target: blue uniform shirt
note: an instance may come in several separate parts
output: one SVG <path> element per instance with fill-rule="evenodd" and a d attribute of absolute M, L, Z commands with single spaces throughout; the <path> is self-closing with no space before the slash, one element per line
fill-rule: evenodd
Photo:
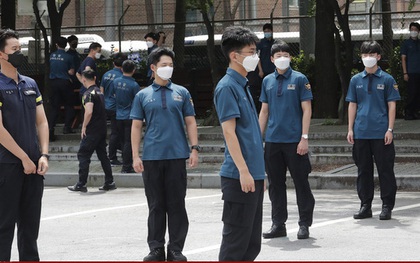
<path fill-rule="evenodd" d="M 28 77 L 18 74 L 18 84 L 12 79 L 0 73 L 0 113 L 2 116 L 3 127 L 8 131 L 19 146 L 28 155 L 30 159 L 36 163 L 41 156 L 36 127 L 36 107 L 44 102 L 35 81 Z M 7 150 L 4 146 L 0 144 L 0 163 L 21 163 L 21 160 Z"/>
<path fill-rule="evenodd" d="M 220 123 L 222 123 L 233 118 L 236 118 L 236 133 L 242 153 L 248 167 L 248 169 L 254 180 L 263 180 L 265 177 L 263 143 L 257 115 L 254 103 L 248 89 L 245 92 L 245 87 L 247 87 L 247 79 L 231 68 L 228 68 L 225 76 L 218 82 L 214 95 L 214 102 Z M 221 176 L 230 178 L 239 179 L 239 172 L 227 147 L 225 147 L 224 160 L 220 172 Z"/>
<path fill-rule="evenodd" d="M 306 76 L 299 72 L 292 70 L 290 67 L 282 76 L 276 71 L 264 78 L 260 97 L 260 101 L 268 104 L 269 110 L 269 114 L 265 136 L 265 142 L 282 143 L 293 143 L 301 141 L 303 111 L 301 105 L 302 101 L 312 100 L 313 96 L 312 97 L 311 87 Z M 279 79 L 279 78 L 283 77 L 281 88 L 281 95 L 278 97 Z"/>
<path fill-rule="evenodd" d="M 410 39 L 405 40 L 401 48 L 401 55 L 406 55 L 407 71 L 407 73 L 420 73 L 420 39 L 414 40 L 410 38 Z"/>
<path fill-rule="evenodd" d="M 102 78 L 100 86 L 104 88 L 105 108 L 105 109 L 109 110 L 116 111 L 115 93 L 113 92 L 112 91 L 112 87 L 114 79 L 121 77 L 123 74 L 120 68 L 113 68 L 105 73 Z"/>
<path fill-rule="evenodd" d="M 144 142 L 142 159 L 145 160 L 185 159 L 189 158 L 190 152 L 184 129 L 185 125 L 184 118 L 188 116 L 194 116 L 195 114 L 191 95 L 186 88 L 169 82 L 166 87 L 161 87 L 155 83 L 143 89 L 136 94 L 133 104 L 130 116 L 131 119 L 146 121 L 146 129 L 143 142 Z M 164 91 L 164 97 L 161 96 Z"/>
<path fill-rule="evenodd" d="M 50 54 L 50 71 L 49 78 L 52 79 L 61 79 L 70 80 L 70 76 L 68 73 L 69 69 L 75 68 L 72 57 L 62 49 L 58 49 L 58 50 Z"/>
<path fill-rule="evenodd" d="M 353 129 L 354 133 L 354 139 L 383 139 L 388 128 L 388 102 L 400 100 L 400 95 L 398 90 L 398 86 L 392 76 L 382 70 L 378 66 L 378 70 L 373 75 L 371 94 L 368 93 L 368 87 L 369 77 L 366 71 L 361 72 L 352 77 L 346 98 L 346 101 L 356 103 L 357 105 L 356 117 Z"/>
<path fill-rule="evenodd" d="M 115 95 L 116 101 L 116 120 L 130 120 L 130 114 L 133 100 L 137 93 L 140 91 L 140 87 L 134 78 L 126 76 L 122 76 L 115 79 L 112 86 Z"/>
<path fill-rule="evenodd" d="M 276 42 L 273 40 L 269 41 L 266 37 L 260 40 L 260 41 L 257 45 L 257 50 L 261 51 L 260 52 L 259 56 L 261 61 L 261 65 L 265 76 L 266 75 L 271 73 L 275 70 L 275 66 L 271 61 L 271 49 L 272 45 Z"/>

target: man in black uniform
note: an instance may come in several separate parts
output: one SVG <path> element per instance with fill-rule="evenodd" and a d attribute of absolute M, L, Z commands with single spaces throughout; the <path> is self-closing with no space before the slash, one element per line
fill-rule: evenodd
<path fill-rule="evenodd" d="M 87 192 L 87 188 L 86 185 L 89 172 L 90 159 L 94 151 L 95 151 L 101 163 L 105 176 L 105 184 L 98 190 L 112 190 L 116 189 L 115 182 L 114 184 L 110 161 L 108 158 L 106 150 L 106 121 L 107 121 L 104 103 L 104 96 L 95 82 L 96 80 L 96 73 L 91 69 L 87 69 L 82 72 L 81 82 L 87 89 L 83 95 L 82 99 L 82 103 L 85 109 L 84 118 L 81 131 L 81 139 L 82 139 L 78 153 L 79 167 L 79 180 L 74 186 L 68 186 L 69 191 L 76 191 Z"/>
<path fill-rule="evenodd" d="M 19 42 L 17 32 L 8 29 L 0 31 L 0 140 L 0 261 L 10 261 L 12 244 L 14 236 L 15 226 L 17 222 L 17 238 L 20 261 L 39 261 L 39 257 L 37 245 L 41 211 L 41 201 L 43 193 L 43 177 L 48 169 L 48 140 L 49 132 L 47 119 L 45 115 L 42 98 L 37 85 L 33 79 L 19 74 L 17 68 L 26 60 L 20 50 L 21 46 Z"/>

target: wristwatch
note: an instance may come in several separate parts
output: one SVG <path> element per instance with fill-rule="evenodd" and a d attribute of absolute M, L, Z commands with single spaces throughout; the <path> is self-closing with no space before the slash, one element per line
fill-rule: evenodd
<path fill-rule="evenodd" d="M 191 150 L 197 150 L 199 153 L 201 149 L 202 148 L 198 145 L 192 145 L 191 148 Z"/>
<path fill-rule="evenodd" d="M 41 157 L 45 157 L 48 161 L 50 157 L 48 154 L 47 154 L 41 154 Z"/>
<path fill-rule="evenodd" d="M 388 132 L 389 130 L 392 134 L 393 133 L 393 129 L 389 128 L 388 127 Z"/>
<path fill-rule="evenodd" d="M 308 134 L 302 134 L 302 136 L 301 137 L 306 140 L 308 140 Z"/>

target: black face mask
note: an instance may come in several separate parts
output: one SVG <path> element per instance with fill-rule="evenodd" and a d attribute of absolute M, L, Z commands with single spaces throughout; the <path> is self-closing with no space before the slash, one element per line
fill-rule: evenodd
<path fill-rule="evenodd" d="M 12 54 L 8 54 L 8 62 L 13 66 L 16 68 L 18 68 L 24 63 L 25 59 L 24 55 L 19 51 L 17 51 Z"/>

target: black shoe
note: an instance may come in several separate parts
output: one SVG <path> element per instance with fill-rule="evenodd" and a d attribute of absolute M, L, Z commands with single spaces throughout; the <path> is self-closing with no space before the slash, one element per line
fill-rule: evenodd
<path fill-rule="evenodd" d="M 156 248 L 151 250 L 149 254 L 145 257 L 144 257 L 143 261 L 165 261 L 165 252 L 163 247 L 161 248 Z"/>
<path fill-rule="evenodd" d="M 129 169 L 124 169 L 124 167 L 121 171 L 121 173 L 136 173 L 134 169 L 133 168 Z"/>
<path fill-rule="evenodd" d="M 263 234 L 263 238 L 272 238 L 283 237 L 287 236 L 287 232 L 286 229 L 285 224 L 281 224 L 279 225 L 273 224 L 269 231 L 264 233 Z"/>
<path fill-rule="evenodd" d="M 353 215 L 354 219 L 361 219 L 370 218 L 372 217 L 372 213 L 371 206 L 367 205 L 362 205 L 359 211 Z"/>
<path fill-rule="evenodd" d="M 106 191 L 113 190 L 117 189 L 115 182 L 113 182 L 109 184 L 106 183 L 102 186 L 98 189 L 101 190 Z"/>
<path fill-rule="evenodd" d="M 119 166 L 123 164 L 123 163 L 118 160 L 119 159 L 115 159 L 110 161 L 112 167 L 113 166 Z"/>
<path fill-rule="evenodd" d="M 391 219 L 392 209 L 391 209 L 387 206 L 383 206 L 382 209 L 381 214 L 380 212 L 379 219 L 382 220 L 389 220 Z"/>
<path fill-rule="evenodd" d="M 84 185 L 80 185 L 76 183 L 76 184 L 72 186 L 68 186 L 67 188 L 69 189 L 67 190 L 74 191 L 87 192 L 87 187 Z"/>
<path fill-rule="evenodd" d="M 72 134 L 76 133 L 73 129 L 68 127 L 64 127 L 63 130 L 63 134 Z"/>
<path fill-rule="evenodd" d="M 308 239 L 309 237 L 309 227 L 308 227 L 304 225 L 302 225 L 302 227 L 301 225 L 297 234 L 297 238 L 300 239 Z"/>
<path fill-rule="evenodd" d="M 187 258 L 183 255 L 181 251 L 168 250 L 167 255 L 167 261 L 187 261 Z"/>

